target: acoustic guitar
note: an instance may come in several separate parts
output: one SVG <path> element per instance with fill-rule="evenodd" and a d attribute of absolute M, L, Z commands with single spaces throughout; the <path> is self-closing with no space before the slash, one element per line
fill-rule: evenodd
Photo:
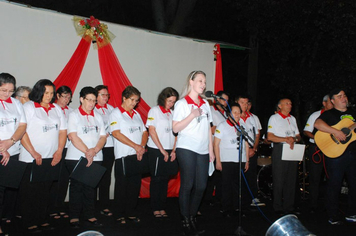
<path fill-rule="evenodd" d="M 345 118 L 341 120 L 335 125 L 331 127 L 333 127 L 337 129 L 342 131 L 346 136 L 346 140 L 345 141 L 341 141 L 339 140 L 332 134 L 320 131 L 317 131 L 314 137 L 314 139 L 319 149 L 328 157 L 332 158 L 336 158 L 342 155 L 345 151 L 349 144 L 356 140 L 356 134 L 354 130 L 356 128 L 356 124 L 352 120 L 348 118 Z"/>

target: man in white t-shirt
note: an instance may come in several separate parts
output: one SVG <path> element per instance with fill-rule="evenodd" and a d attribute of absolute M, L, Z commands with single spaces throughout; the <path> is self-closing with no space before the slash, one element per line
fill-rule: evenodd
<path fill-rule="evenodd" d="M 297 175 L 298 161 L 290 161 L 282 160 L 282 156 L 283 144 L 289 144 L 290 148 L 294 149 L 294 143 L 300 141 L 301 139 L 295 117 L 290 115 L 290 112 L 292 108 L 292 103 L 289 99 L 285 98 L 279 101 L 278 106 L 280 111 L 270 117 L 268 124 L 267 137 L 268 140 L 273 142 L 273 148 L 272 159 L 273 167 L 272 171 L 273 181 L 273 207 L 276 214 L 281 215 L 295 211 L 294 210 L 294 204 L 296 187 Z"/>

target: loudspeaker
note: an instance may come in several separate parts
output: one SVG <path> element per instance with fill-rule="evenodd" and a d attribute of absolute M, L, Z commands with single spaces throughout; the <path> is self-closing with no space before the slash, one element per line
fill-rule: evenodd
<path fill-rule="evenodd" d="M 287 236 L 291 235 L 296 236 L 315 236 L 315 235 L 308 231 L 301 223 L 298 219 L 296 215 L 291 214 L 282 217 L 276 221 L 270 226 L 265 235 L 268 236 Z"/>

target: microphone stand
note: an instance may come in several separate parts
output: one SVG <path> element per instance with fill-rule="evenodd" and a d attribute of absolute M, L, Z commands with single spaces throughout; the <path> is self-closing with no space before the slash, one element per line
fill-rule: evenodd
<path fill-rule="evenodd" d="M 245 235 L 249 235 L 242 228 L 242 156 L 243 144 L 243 140 L 246 140 L 249 145 L 252 146 L 248 140 L 250 140 L 252 144 L 253 143 L 253 139 L 249 136 L 243 127 L 239 125 L 237 121 L 232 117 L 231 112 L 231 107 L 230 109 L 229 107 L 230 111 L 228 114 L 228 118 L 232 118 L 229 120 L 233 121 L 234 127 L 235 127 L 237 131 L 237 136 L 239 133 L 239 144 L 238 148 L 239 152 L 239 219 L 238 226 L 234 233 L 234 235 L 238 235 L 240 236 Z M 215 99 L 218 104 L 226 111 L 226 108 L 220 103 Z"/>

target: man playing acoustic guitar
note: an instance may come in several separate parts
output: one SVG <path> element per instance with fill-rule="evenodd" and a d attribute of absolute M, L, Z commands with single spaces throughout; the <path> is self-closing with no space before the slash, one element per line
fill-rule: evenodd
<path fill-rule="evenodd" d="M 329 95 L 334 107 L 333 109 L 326 111 L 317 119 L 314 126 L 319 130 L 315 136 L 315 140 L 320 149 L 329 157 L 333 157 L 325 159 L 327 173 L 329 177 L 327 180 L 326 201 L 326 208 L 329 219 L 329 223 L 333 225 L 339 225 L 343 223 L 339 215 L 339 196 L 344 175 L 346 175 L 349 184 L 348 201 L 348 207 L 345 220 L 349 222 L 356 222 L 356 142 L 352 142 L 355 133 L 352 129 L 347 136 L 342 130 L 344 127 L 338 128 L 337 124 L 345 119 L 350 119 L 355 123 L 356 113 L 353 109 L 348 109 L 348 100 L 344 91 L 340 89 L 333 89 Z M 350 142 L 346 147 L 345 151 L 341 152 L 339 156 L 328 155 L 321 147 L 320 143 L 318 141 L 318 132 L 322 134 L 327 133 L 327 137 L 340 146 L 345 146 L 345 141 L 349 140 Z M 346 132 L 349 127 L 345 127 Z M 336 145 L 333 149 L 337 149 Z"/>

